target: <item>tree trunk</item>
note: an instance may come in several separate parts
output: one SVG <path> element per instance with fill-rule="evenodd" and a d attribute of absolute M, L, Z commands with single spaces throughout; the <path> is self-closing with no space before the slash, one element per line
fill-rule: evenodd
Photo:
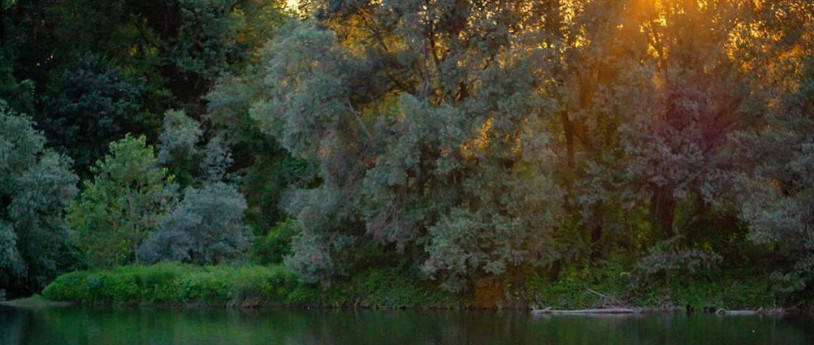
<path fill-rule="evenodd" d="M 603 230 L 601 221 L 603 208 L 601 203 L 593 208 L 593 212 L 589 226 L 592 226 L 591 231 L 591 245 L 592 251 L 590 257 L 592 261 L 595 261 L 602 258 L 602 249 L 603 247 L 601 242 Z"/>
<path fill-rule="evenodd" d="M 656 190 L 653 194 L 650 207 L 651 218 L 653 219 L 653 224 L 657 225 L 659 229 L 664 235 L 666 240 L 675 236 L 673 224 L 675 213 L 676 202 L 670 190 L 664 187 L 656 187 Z"/>
<path fill-rule="evenodd" d="M 591 260 L 594 261 L 601 259 L 602 255 L 601 248 L 602 250 L 602 246 L 600 242 L 602 234 L 602 226 L 599 224 L 594 224 L 593 229 L 592 227 L 591 234 L 592 252 L 590 256 Z"/>
<path fill-rule="evenodd" d="M 574 162 L 574 127 L 568 116 L 567 110 L 561 113 L 561 120 L 563 123 L 564 134 L 566 141 L 567 160 L 567 164 L 569 168 L 573 168 L 575 163 Z"/>

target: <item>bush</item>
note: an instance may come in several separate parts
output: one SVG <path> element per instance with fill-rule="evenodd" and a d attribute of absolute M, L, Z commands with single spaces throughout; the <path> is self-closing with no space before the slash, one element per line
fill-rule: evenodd
<path fill-rule="evenodd" d="M 87 304 L 150 304 L 154 303 L 250 306 L 285 304 L 291 291 L 297 286 L 297 279 L 290 271 L 281 266 L 266 267 L 260 266 L 247 267 L 209 266 L 204 267 L 178 263 L 162 263 L 151 266 L 125 266 L 103 271 L 78 271 L 60 276 L 43 291 L 43 296 L 48 300 L 69 301 Z"/>
<path fill-rule="evenodd" d="M 635 267 L 636 273 L 635 278 L 637 284 L 641 285 L 645 285 L 662 282 L 669 282 L 676 279 L 685 278 L 689 276 L 709 274 L 715 267 L 723 261 L 723 258 L 718 254 L 708 250 L 669 248 L 670 244 L 665 244 L 666 248 L 658 245 L 651 249 L 650 255 L 642 259 Z"/>
<path fill-rule="evenodd" d="M 409 307 L 436 307 L 447 308 L 457 306 L 458 300 L 457 296 L 440 290 L 433 282 L 420 279 L 414 271 L 390 268 L 361 273 L 352 280 L 324 289 L 300 283 L 294 273 L 282 265 L 233 267 L 229 266 L 198 266 L 174 262 L 166 262 L 150 266 L 123 266 L 108 270 L 88 271 L 77 271 L 60 276 L 43 291 L 43 295 L 47 300 L 76 302 L 83 304 L 122 305 L 148 304 L 189 305 L 242 307 L 293 305 L 327 307 L 349 307 L 353 306 L 390 308 Z"/>
<path fill-rule="evenodd" d="M 721 273 L 713 280 L 695 276 L 684 276 L 661 286 L 635 287 L 633 292 L 636 297 L 633 302 L 637 305 L 668 307 L 689 307 L 699 310 L 706 308 L 744 309 L 765 308 L 774 308 L 778 306 L 787 305 L 783 296 L 771 290 L 771 281 L 764 275 L 754 272 L 742 271 L 744 272 L 730 271 Z"/>
<path fill-rule="evenodd" d="M 183 200 L 173 211 L 159 219 L 157 230 L 150 234 L 138 250 L 138 254 L 146 263 L 153 263 L 164 260 L 180 261 L 202 265 L 216 265 L 239 260 L 249 245 L 251 234 L 248 227 L 243 224 L 243 215 L 247 205 L 244 196 L 233 186 L 220 182 L 216 182 L 197 188 L 187 188 Z"/>
<path fill-rule="evenodd" d="M 556 280 L 546 283 L 544 279 L 538 278 L 535 284 L 524 289 L 538 288 L 537 294 L 526 292 L 525 299 L 532 301 L 540 307 L 551 307 L 557 309 L 575 309 L 603 307 L 626 303 L 628 299 L 626 294 L 630 279 L 630 274 L 623 263 L 615 261 L 604 262 L 586 265 L 578 264 L 566 264 L 560 271 Z M 608 298 L 600 296 L 596 292 L 606 295 Z"/>
<path fill-rule="evenodd" d="M 252 249 L 252 259 L 259 264 L 275 264 L 282 263 L 284 258 L 292 253 L 291 246 L 293 237 L 299 233 L 301 228 L 298 221 L 294 219 L 289 219 L 278 224 L 267 233 L 266 236 L 257 241 Z"/>

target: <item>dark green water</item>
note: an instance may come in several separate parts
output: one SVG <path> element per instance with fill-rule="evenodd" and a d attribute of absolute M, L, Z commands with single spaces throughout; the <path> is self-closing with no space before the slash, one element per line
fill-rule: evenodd
<path fill-rule="evenodd" d="M 19 309 L 0 307 L 0 344 L 103 344 L 286 344 L 290 345 L 313 344 L 398 344 L 405 345 L 460 344 L 508 345 L 539 344 L 575 345 L 580 344 L 708 344 L 721 345 L 786 344 L 814 344 L 814 318 L 777 318 L 744 316 L 721 317 L 713 315 L 653 315 L 638 317 L 535 316 L 526 313 L 367 311 L 232 311 L 101 310 L 74 308 Z"/>

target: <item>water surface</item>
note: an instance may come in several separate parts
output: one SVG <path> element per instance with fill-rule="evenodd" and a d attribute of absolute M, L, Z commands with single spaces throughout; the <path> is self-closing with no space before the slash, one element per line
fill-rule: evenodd
<path fill-rule="evenodd" d="M 712 344 L 716 345 L 797 344 L 814 344 L 814 319 L 799 317 L 778 318 L 754 316 L 677 315 L 615 316 L 542 316 L 518 312 L 448 312 L 269 310 L 265 311 L 185 310 L 178 311 L 145 309 L 123 310 L 107 310 L 75 308 L 52 308 L 30 309 L 0 307 L 0 344 L 66 344 L 147 344 L 151 345 L 210 344 L 279 344 L 294 345 L 317 344 L 390 344 L 413 345 L 448 344 L 500 345 L 549 344 L 553 345 L 602 344 Z"/>

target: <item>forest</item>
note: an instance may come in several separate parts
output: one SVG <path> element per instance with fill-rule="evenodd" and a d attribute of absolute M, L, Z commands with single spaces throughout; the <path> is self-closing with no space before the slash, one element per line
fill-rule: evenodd
<path fill-rule="evenodd" d="M 652 305 L 810 306 L 814 301 L 814 4 L 809 0 L 405 0 L 164 0 L 0 0 L 0 298 L 16 298 L 39 293 L 60 275 L 150 270 L 207 272 L 212 278 L 273 276 L 297 294 L 279 299 L 293 304 L 333 293 L 333 305 L 350 304 L 372 291 L 410 289 L 412 296 L 432 295 L 485 307 L 529 304 L 577 306 L 593 295 Z M 88 277 L 83 289 L 102 284 Z"/>

